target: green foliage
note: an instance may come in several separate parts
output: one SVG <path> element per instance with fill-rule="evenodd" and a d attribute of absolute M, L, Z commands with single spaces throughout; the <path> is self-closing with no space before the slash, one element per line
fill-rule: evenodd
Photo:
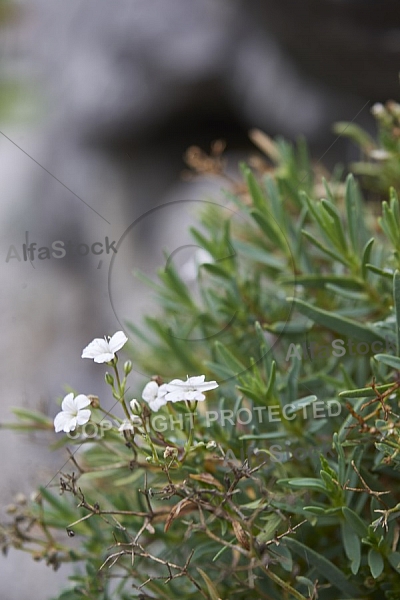
<path fill-rule="evenodd" d="M 59 594 L 58 599 L 196 598 L 349 599 L 392 599 L 400 597 L 399 513 L 400 449 L 399 389 L 400 385 L 400 213 L 395 189 L 385 190 L 381 207 L 365 203 L 358 182 L 350 174 L 345 181 L 321 181 L 311 167 L 303 141 L 295 149 L 285 141 L 265 141 L 275 167 L 257 172 L 243 165 L 244 182 L 227 191 L 225 204 L 206 203 L 192 236 L 212 257 L 198 268 L 197 282 L 188 284 L 171 262 L 155 287 L 160 312 L 145 319 L 145 329 L 128 326 L 137 339 L 134 363 L 161 382 L 202 373 L 220 384 L 198 407 L 195 417 L 193 403 L 169 403 L 157 413 L 169 426 L 157 429 L 154 415 L 143 402 L 135 436 L 110 430 L 74 457 L 72 472 L 61 473 L 61 497 L 44 487 L 33 505 L 14 507 L 18 519 L 3 531 L 3 546 L 34 546 L 34 556 L 55 566 L 71 560 L 81 566 L 72 590 Z M 47 429 L 50 423 L 35 413 L 19 412 L 20 426 Z M 348 132 L 367 153 L 375 143 L 354 125 Z M 125 381 L 108 377 L 115 398 L 124 406 Z M 375 191 L 387 184 L 385 167 L 374 174 Z M 381 141 L 397 153 L 388 133 L 381 132 Z M 101 408 L 94 403 L 94 420 L 102 418 Z M 29 523 L 34 522 L 39 534 L 30 534 Z M 69 445 L 86 442 L 79 437 Z"/>

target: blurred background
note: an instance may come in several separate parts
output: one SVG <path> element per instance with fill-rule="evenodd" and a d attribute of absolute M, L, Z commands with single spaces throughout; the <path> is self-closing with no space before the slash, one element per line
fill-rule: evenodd
<path fill-rule="evenodd" d="M 3 387 L 0 421 L 12 421 L 11 406 L 41 408 L 53 417 L 58 412 L 57 397 L 64 397 L 67 384 L 82 393 L 104 394 L 104 368 L 79 358 L 82 350 L 92 339 L 122 329 L 126 318 L 139 323 L 142 312 L 152 310 L 149 292 L 132 276 L 132 268 L 139 268 L 151 277 L 164 262 L 163 249 L 170 253 L 189 242 L 187 226 L 193 219 L 194 200 L 219 199 L 220 180 L 188 181 L 182 177 L 185 150 L 193 144 L 208 152 L 214 139 L 226 140 L 229 171 L 235 174 L 238 161 L 256 151 L 247 135 L 254 126 L 273 136 L 280 134 L 295 140 L 300 134 L 308 138 L 314 159 L 332 165 L 351 156 L 353 150 L 330 132 L 334 120 L 352 120 L 374 132 L 369 110 L 373 103 L 397 97 L 400 48 L 400 13 L 397 0 L 245 0 L 85 0 L 0 2 L 0 164 L 1 181 L 0 210 L 1 240 L 0 246 L 1 306 L 3 339 L 0 364 Z M 24 437 L 0 429 L 1 518 L 5 518 L 4 508 L 20 491 L 29 494 L 37 485 L 49 482 L 64 463 L 64 454 L 50 454 L 48 447 L 56 435 Z M 5 600 L 40 600 L 57 595 L 69 573 L 66 567 L 56 573 L 15 552 L 0 560 L 1 597 Z M 23 244 L 50 247 L 54 241 L 72 242 L 65 257 L 24 259 Z M 113 249 L 100 255 L 77 253 L 78 244 L 106 243 L 121 241 L 111 275 L 109 270 Z M 135 374 L 139 386 L 152 374 Z"/>

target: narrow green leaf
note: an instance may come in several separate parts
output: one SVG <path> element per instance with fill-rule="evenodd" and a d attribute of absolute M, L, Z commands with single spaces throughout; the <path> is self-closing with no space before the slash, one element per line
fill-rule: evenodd
<path fill-rule="evenodd" d="M 357 195 L 358 191 L 356 185 L 353 175 L 350 174 L 347 178 L 346 182 L 345 199 L 349 235 L 354 253 L 357 254 L 359 249 L 359 237 L 360 217 L 360 213 Z"/>
<path fill-rule="evenodd" d="M 238 254 L 250 259 L 253 261 L 261 263 L 267 266 L 279 271 L 283 271 L 286 267 L 286 262 L 283 260 L 275 256 L 270 252 L 264 249 L 253 244 L 235 240 L 234 246 Z"/>
<path fill-rule="evenodd" d="M 340 245 L 343 249 L 344 253 L 347 253 L 347 240 L 346 240 L 341 220 L 340 215 L 336 207 L 330 202 L 328 200 L 322 199 L 321 201 L 321 205 L 330 216 L 333 220 L 337 237 Z"/>
<path fill-rule="evenodd" d="M 266 205 L 266 199 L 262 190 L 259 184 L 254 175 L 250 169 L 246 164 L 241 164 L 241 169 L 245 177 L 249 191 L 255 207 L 262 212 L 264 212 Z"/>
<path fill-rule="evenodd" d="M 362 257 L 361 270 L 363 279 L 367 278 L 368 271 L 367 266 L 370 262 L 371 253 L 372 251 L 372 247 L 374 242 L 374 238 L 371 238 L 366 244 L 364 247 Z"/>
<path fill-rule="evenodd" d="M 346 398 L 362 398 L 373 397 L 377 395 L 373 388 L 369 387 L 365 388 L 361 388 L 352 390 L 347 390 L 339 393 L 339 397 Z M 384 384 L 376 387 L 375 389 L 380 393 L 382 393 L 394 385 L 390 383 L 388 384 Z"/>
<path fill-rule="evenodd" d="M 356 586 L 349 582 L 345 575 L 332 563 L 322 555 L 298 541 L 297 539 L 286 537 L 285 542 L 287 546 L 299 555 L 310 564 L 312 564 L 318 572 L 324 577 L 335 587 L 345 594 L 352 598 L 359 595 L 360 593 Z"/>
<path fill-rule="evenodd" d="M 366 268 L 376 274 L 388 279 L 393 280 L 393 276 L 394 274 L 392 270 L 388 269 L 383 269 L 379 268 L 374 265 L 367 263 L 365 266 Z"/>
<path fill-rule="evenodd" d="M 400 358 L 391 355 L 385 354 L 377 354 L 373 357 L 379 362 L 381 362 L 388 366 L 395 369 L 396 370 L 400 370 Z"/>
<path fill-rule="evenodd" d="M 206 585 L 208 592 L 210 595 L 211 600 L 221 600 L 221 599 L 215 586 L 207 574 L 201 569 L 197 567 L 197 570 L 203 579 Z"/>
<path fill-rule="evenodd" d="M 394 274 L 393 281 L 393 295 L 394 303 L 396 318 L 396 323 L 397 345 L 397 355 L 400 356 L 400 273 L 397 269 Z"/>
<path fill-rule="evenodd" d="M 281 249 L 286 253 L 288 249 L 288 244 L 282 233 L 278 227 L 275 223 L 274 219 L 270 215 L 266 215 L 257 210 L 252 210 L 251 214 L 253 218 L 270 241 L 276 246 Z"/>
<path fill-rule="evenodd" d="M 347 336 L 352 337 L 361 341 L 370 342 L 381 339 L 385 339 L 383 335 L 362 324 L 341 316 L 313 306 L 310 304 L 299 299 L 290 297 L 285 300 L 295 303 L 297 309 L 312 320 L 326 328 Z"/>
<path fill-rule="evenodd" d="M 302 228 L 301 232 L 311 243 L 323 252 L 335 260 L 345 265 L 346 266 L 350 266 L 348 260 L 336 252 L 330 249 L 325 246 L 315 238 L 315 235 L 310 233 L 303 229 Z"/>
<path fill-rule="evenodd" d="M 316 274 L 314 275 L 304 275 L 293 278 L 283 278 L 278 281 L 283 284 L 301 285 L 307 287 L 324 288 L 327 284 L 331 284 L 355 291 L 362 290 L 364 289 L 364 284 L 357 279 L 345 276 Z"/>
<path fill-rule="evenodd" d="M 326 494 L 327 491 L 324 485 L 320 479 L 303 477 L 303 478 L 282 479 L 277 481 L 277 484 L 281 485 L 295 489 L 312 489 L 316 491 L 322 492 Z"/>

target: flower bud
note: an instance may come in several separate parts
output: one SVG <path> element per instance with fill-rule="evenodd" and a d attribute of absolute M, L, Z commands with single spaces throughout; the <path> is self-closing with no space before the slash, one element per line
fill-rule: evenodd
<path fill-rule="evenodd" d="M 163 455 L 165 459 L 170 458 L 174 458 L 178 456 L 178 452 L 177 448 L 175 448 L 167 446 L 165 450 Z"/>
<path fill-rule="evenodd" d="M 124 363 L 124 372 L 126 376 L 132 371 L 133 366 L 131 361 L 129 360 Z"/>
<path fill-rule="evenodd" d="M 114 379 L 112 375 L 108 372 L 106 372 L 105 377 L 105 379 L 106 383 L 112 386 L 113 386 L 114 382 Z"/>
<path fill-rule="evenodd" d="M 213 449 L 217 447 L 217 443 L 216 442 L 212 440 L 213 441 L 209 441 L 206 445 L 206 449 Z"/>
<path fill-rule="evenodd" d="M 130 401 L 130 405 L 132 412 L 136 413 L 141 412 L 141 406 L 139 402 L 135 399 L 133 399 Z"/>
<path fill-rule="evenodd" d="M 93 395 L 89 395 L 86 397 L 88 397 L 91 403 L 91 406 L 95 409 L 99 408 L 100 404 L 99 398 L 97 396 Z"/>

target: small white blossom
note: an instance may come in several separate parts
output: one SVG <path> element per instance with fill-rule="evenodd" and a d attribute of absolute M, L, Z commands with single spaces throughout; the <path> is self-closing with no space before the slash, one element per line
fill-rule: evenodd
<path fill-rule="evenodd" d="M 372 106 L 371 111 L 371 113 L 375 116 L 377 116 L 383 114 L 385 111 L 384 107 L 382 103 L 376 103 Z"/>
<path fill-rule="evenodd" d="M 184 381 L 177 379 L 171 381 L 167 386 L 167 392 L 165 399 L 172 402 L 183 401 L 202 401 L 206 398 L 203 392 L 217 388 L 219 384 L 215 381 L 205 382 L 205 375 L 195 377 L 188 377 L 186 381 Z"/>
<path fill-rule="evenodd" d="M 380 148 L 378 149 L 374 149 L 370 151 L 370 157 L 376 160 L 387 160 L 392 155 L 387 151 L 384 149 Z"/>
<path fill-rule="evenodd" d="M 141 425 L 142 423 L 141 418 L 136 415 L 132 415 L 129 420 L 127 419 L 122 422 L 118 429 L 119 432 L 130 431 L 134 431 L 134 425 Z"/>
<path fill-rule="evenodd" d="M 209 441 L 206 445 L 206 449 L 213 449 L 217 447 L 217 443 L 216 442 L 212 440 L 213 441 Z"/>
<path fill-rule="evenodd" d="M 91 415 L 91 411 L 84 408 L 91 404 L 90 398 L 82 394 L 75 397 L 72 392 L 63 399 L 61 407 L 62 411 L 57 414 L 54 420 L 55 431 L 58 432 L 63 431 L 67 433 L 75 430 L 77 425 L 82 425 L 88 422 Z"/>
<path fill-rule="evenodd" d="M 130 421 L 126 419 L 126 420 L 122 422 L 118 429 L 119 432 L 129 431 L 133 431 L 134 430 L 133 423 Z"/>
<path fill-rule="evenodd" d="M 165 398 L 167 391 L 167 387 L 165 383 L 160 386 L 154 381 L 150 381 L 145 387 L 142 393 L 142 397 L 149 405 L 151 409 L 156 412 L 163 406 L 167 403 Z"/>
<path fill-rule="evenodd" d="M 92 359 L 97 363 L 107 363 L 113 360 L 116 352 L 122 348 L 128 340 L 127 336 L 121 331 L 117 331 L 107 342 L 107 338 L 102 339 L 98 338 L 94 339 L 87 347 L 85 347 L 82 353 L 82 358 L 88 358 Z"/>

